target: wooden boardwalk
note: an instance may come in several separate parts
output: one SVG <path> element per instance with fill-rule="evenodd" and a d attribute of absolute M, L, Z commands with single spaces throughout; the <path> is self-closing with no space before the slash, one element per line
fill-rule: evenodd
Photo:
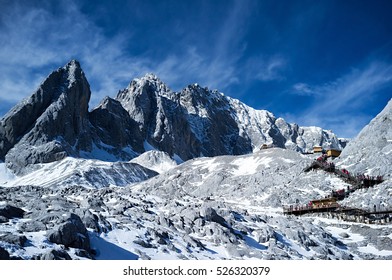
<path fill-rule="evenodd" d="M 335 205 L 331 205 L 322 207 L 315 207 L 304 205 L 306 206 L 283 206 L 283 213 L 287 215 L 297 215 L 295 216 L 311 213 L 330 212 L 335 211 L 341 206 L 338 204 Z"/>
<path fill-rule="evenodd" d="M 286 215 L 293 215 L 297 216 L 316 213 L 325 214 L 332 218 L 339 218 L 344 220 L 360 222 L 367 223 L 392 223 L 392 209 L 379 211 L 368 211 L 363 209 L 347 207 L 341 206 L 337 203 L 322 207 L 302 206 L 283 206 L 283 213 Z"/>
<path fill-rule="evenodd" d="M 308 167 L 304 169 L 304 172 L 308 172 L 315 169 L 321 169 L 326 172 L 333 173 L 344 180 L 348 183 L 352 185 L 354 189 L 358 189 L 363 188 L 372 187 L 383 182 L 382 176 L 377 176 L 373 177 L 362 175 L 358 175 L 354 176 L 344 169 L 341 170 L 336 168 L 334 164 L 326 161 L 315 160 Z"/>
<path fill-rule="evenodd" d="M 332 192 L 331 196 L 324 198 L 310 201 L 308 205 L 295 205 L 283 206 L 283 214 L 288 215 L 293 215 L 297 216 L 306 214 L 319 213 L 329 214 L 333 217 L 339 217 L 344 219 L 355 220 L 361 222 L 369 222 L 377 220 L 382 220 L 386 222 L 392 222 L 392 209 L 380 211 L 368 211 L 363 209 L 346 207 L 342 206 L 335 201 L 344 199 L 351 193 L 359 189 L 372 187 L 383 182 L 382 176 L 373 177 L 362 175 L 358 175 L 354 176 L 344 169 L 340 170 L 336 168 L 334 164 L 328 161 L 317 159 L 311 165 L 304 169 L 304 173 L 314 169 L 321 169 L 326 172 L 333 173 L 344 180 L 352 186 L 349 188 Z"/>

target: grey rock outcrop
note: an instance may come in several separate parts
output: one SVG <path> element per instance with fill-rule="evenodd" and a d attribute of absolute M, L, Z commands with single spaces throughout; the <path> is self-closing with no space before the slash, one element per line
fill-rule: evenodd
<path fill-rule="evenodd" d="M 23 247 L 27 240 L 26 236 L 22 235 L 16 235 L 8 234 L 6 235 L 0 236 L 0 241 L 5 242 L 11 244 L 17 245 Z"/>
<path fill-rule="evenodd" d="M 89 251 L 90 249 L 90 242 L 87 230 L 85 226 L 81 220 L 80 217 L 74 214 L 69 214 L 64 222 L 51 231 L 48 232 L 47 237 L 49 241 L 57 244 L 61 244 L 67 247 L 78 248 L 83 249 Z"/>
<path fill-rule="evenodd" d="M 78 150 L 91 150 L 90 128 L 88 118 L 88 104 L 90 97 L 90 87 L 78 62 L 74 60 L 66 65 L 49 75 L 36 92 L 13 108 L 0 122 L 0 159 L 4 159 L 8 167 L 16 173 L 22 172 L 22 168 L 29 164 L 44 163 L 60 160 L 69 155 L 77 155 Z"/>
<path fill-rule="evenodd" d="M 99 141 L 103 142 L 106 147 L 109 146 L 113 147 L 110 152 L 121 158 L 128 160 L 134 157 L 138 153 L 142 153 L 144 150 L 142 136 L 137 123 L 130 116 L 120 103 L 112 98 L 107 97 L 89 114 L 90 122 L 95 128 L 96 137 L 100 140 L 95 144 L 100 145 Z M 132 152 L 128 153 L 122 150 L 125 147 L 132 147 Z"/>
<path fill-rule="evenodd" d="M 42 260 L 70 260 L 72 259 L 67 252 L 62 250 L 57 250 L 53 249 L 41 255 L 39 259 Z"/>
<path fill-rule="evenodd" d="M 10 259 L 10 255 L 9 255 L 8 251 L 1 247 L 0 248 L 0 260 L 8 260 Z"/>
<path fill-rule="evenodd" d="M 7 205 L 0 206 L 0 216 L 2 216 L 8 219 L 15 218 L 22 218 L 25 212 L 23 209 L 10 205 L 7 204 Z"/>
<path fill-rule="evenodd" d="M 390 176 L 392 173 L 392 110 L 392 98 L 386 106 L 368 125 L 363 128 L 356 138 L 351 141 L 343 151 L 339 158 L 338 164 L 345 166 L 350 172 L 367 173 L 370 175 L 379 175 Z"/>
<path fill-rule="evenodd" d="M 226 222 L 224 218 L 218 214 L 217 214 L 216 210 L 211 207 L 207 206 L 203 206 L 201 209 L 200 214 L 206 221 L 210 221 L 213 222 L 226 226 Z"/>
<path fill-rule="evenodd" d="M 163 173 L 177 166 L 177 163 L 165 152 L 153 150 L 145 152 L 136 158 L 135 158 L 130 161 L 132 163 L 136 163 L 142 166 L 155 171 L 159 173 Z"/>

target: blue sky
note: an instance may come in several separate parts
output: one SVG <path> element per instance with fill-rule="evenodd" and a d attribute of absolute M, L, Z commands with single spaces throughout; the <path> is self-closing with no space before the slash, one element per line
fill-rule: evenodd
<path fill-rule="evenodd" d="M 132 79 L 152 71 L 174 90 L 180 90 L 188 84 L 195 83 L 218 90 L 255 108 L 269 110 L 277 116 L 304 126 L 314 125 L 330 129 L 340 137 L 353 137 L 376 115 L 382 110 L 392 95 L 392 1 L 371 0 L 365 1 L 332 0 L 318 1 L 262 1 L 245 0 L 175 1 L 142 0 L 136 1 L 68 1 L 0 0 L 0 117 L 23 98 L 30 95 L 50 72 L 62 66 L 72 59 L 79 60 L 90 83 L 92 91 L 91 109 L 106 95 L 114 97 L 119 90 L 125 88 Z"/>

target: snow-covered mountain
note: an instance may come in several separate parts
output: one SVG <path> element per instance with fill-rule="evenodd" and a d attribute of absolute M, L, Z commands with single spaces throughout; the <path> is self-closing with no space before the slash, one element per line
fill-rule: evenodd
<path fill-rule="evenodd" d="M 340 157 L 339 164 L 355 172 L 362 173 L 366 173 L 370 175 L 384 175 L 390 177 L 392 173 L 392 98 L 384 109 L 366 126 L 361 131 L 356 138 L 351 141 L 343 151 Z"/>
<path fill-rule="evenodd" d="M 347 199 L 346 203 L 356 207 L 368 207 L 372 205 L 379 209 L 392 209 L 392 190 L 391 186 L 392 180 L 392 98 L 383 110 L 366 126 L 361 130 L 357 137 L 348 143 L 337 160 L 337 165 L 342 168 L 345 168 L 355 175 L 355 173 L 364 174 L 370 176 L 383 176 L 385 181 L 376 188 L 372 188 L 368 189 L 362 193 L 355 193 Z"/>
<path fill-rule="evenodd" d="M 133 80 L 127 88 L 119 92 L 116 98 L 129 113 L 132 119 L 136 121 L 141 129 L 142 137 L 153 146 L 172 155 L 177 155 L 184 160 L 205 156 L 230 155 L 237 155 L 250 153 L 259 150 L 263 144 L 304 152 L 311 151 L 315 145 L 340 148 L 339 141 L 333 133 L 317 127 L 301 127 L 295 124 L 290 124 L 281 118 L 277 118 L 271 113 L 265 110 L 256 110 L 235 99 L 225 96 L 216 90 L 211 90 L 202 87 L 197 84 L 190 85 L 179 92 L 173 92 L 155 75 L 149 74 L 141 78 Z"/>
<path fill-rule="evenodd" d="M 128 161 L 146 151 L 146 146 L 165 152 L 178 161 L 183 161 L 203 156 L 240 155 L 258 151 L 263 144 L 303 152 L 310 151 L 315 145 L 340 147 L 339 141 L 333 133 L 316 127 L 301 127 L 295 124 L 290 124 L 265 110 L 255 110 L 237 100 L 225 96 L 216 90 L 212 91 L 197 85 L 191 85 L 178 92 L 171 91 L 165 84 L 152 74 L 133 80 L 127 88 L 119 92 L 115 99 L 107 97 L 92 111 L 88 111 L 88 104 L 91 94 L 89 85 L 79 63 L 74 60 L 63 67 L 51 73 L 34 93 L 11 109 L 0 121 L 0 157 L 15 174 L 25 174 L 25 166 L 43 163 L 48 163 L 61 160 L 68 156 L 113 161 Z"/>
<path fill-rule="evenodd" d="M 173 92 L 153 74 L 134 80 L 114 98 L 106 97 L 94 110 L 88 111 L 89 85 L 77 61 L 72 62 L 52 73 L 31 96 L 16 106 L 0 120 L 0 259 L 275 259 L 392 259 L 392 226 L 343 221 L 327 215 L 311 214 L 298 217 L 283 214 L 282 205 L 306 205 L 312 200 L 327 197 L 334 191 L 351 187 L 353 183 L 334 173 L 320 169 L 308 169 L 318 155 L 301 154 L 317 145 L 339 147 L 343 141 L 330 132 L 317 127 L 302 127 L 289 123 L 265 110 L 255 110 L 236 100 L 197 85 L 191 85 L 179 92 Z M 340 158 L 333 160 L 339 168 L 345 168 L 352 174 L 359 172 L 371 175 L 384 175 L 384 182 L 371 188 L 357 190 L 339 203 L 364 210 L 392 210 L 391 167 L 391 100 L 386 108 L 346 147 Z M 260 149 L 264 143 L 269 149 Z"/>

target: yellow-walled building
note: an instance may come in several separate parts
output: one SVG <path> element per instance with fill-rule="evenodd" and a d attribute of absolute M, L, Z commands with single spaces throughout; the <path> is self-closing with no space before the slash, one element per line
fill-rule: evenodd
<path fill-rule="evenodd" d="M 313 152 L 316 153 L 322 153 L 323 149 L 321 146 L 314 146 L 313 148 Z"/>
<path fill-rule="evenodd" d="M 330 157 L 336 157 L 340 156 L 341 152 L 340 150 L 333 149 L 329 149 L 325 152 L 327 152 L 327 156 Z"/>

